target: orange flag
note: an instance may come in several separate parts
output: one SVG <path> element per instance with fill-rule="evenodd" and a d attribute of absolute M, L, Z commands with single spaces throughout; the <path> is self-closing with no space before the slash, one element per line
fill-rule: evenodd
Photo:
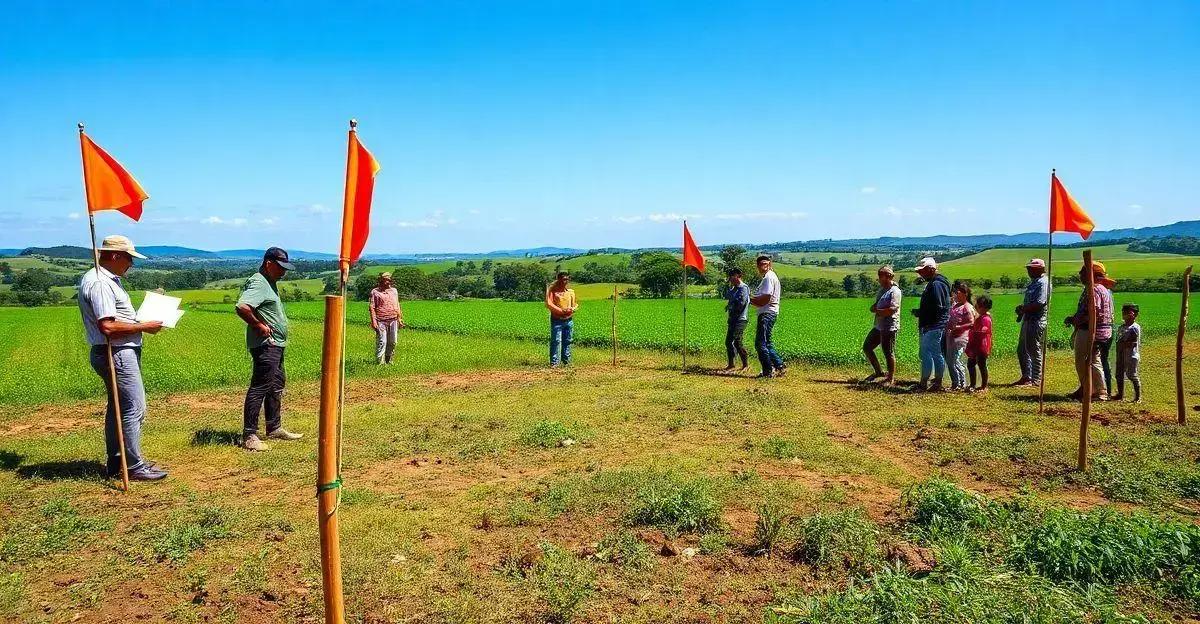
<path fill-rule="evenodd" d="M 1085 241 L 1094 229 L 1094 223 L 1090 217 L 1069 194 L 1056 175 L 1052 171 L 1050 201 L 1050 233 L 1062 231 L 1079 233 Z"/>
<path fill-rule="evenodd" d="M 89 213 L 106 210 L 116 210 L 137 221 L 141 218 L 143 201 L 147 199 L 148 195 L 128 171 L 117 161 L 88 137 L 81 130 L 80 135 L 86 198 Z"/>
<path fill-rule="evenodd" d="M 340 253 L 340 260 L 346 267 L 358 260 L 365 246 L 369 233 L 369 221 L 374 179 L 381 167 L 368 150 L 359 142 L 352 123 L 352 128 L 349 132 L 349 140 L 344 202 L 343 225 Z"/>
<path fill-rule="evenodd" d="M 705 268 L 705 258 L 695 243 L 685 222 L 683 228 L 683 264 L 685 267 L 690 266 L 696 268 L 699 272 L 704 272 Z"/>

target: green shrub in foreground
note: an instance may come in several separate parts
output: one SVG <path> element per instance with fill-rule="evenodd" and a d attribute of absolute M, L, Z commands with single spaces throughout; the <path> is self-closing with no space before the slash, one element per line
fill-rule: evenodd
<path fill-rule="evenodd" d="M 820 513 L 802 518 L 796 523 L 797 542 L 794 552 L 796 558 L 822 568 L 843 568 L 866 574 L 883 564 L 883 555 L 880 543 L 882 535 L 878 527 L 859 508 L 829 513 Z"/>
<path fill-rule="evenodd" d="M 569 552 L 552 544 L 542 544 L 541 548 L 543 555 L 530 571 L 528 579 L 532 582 L 539 597 L 544 602 L 553 621 L 560 622 L 568 622 L 573 619 L 582 603 L 594 592 L 596 576 L 592 565 Z"/>
<path fill-rule="evenodd" d="M 713 492 L 711 484 L 705 478 L 686 478 L 672 472 L 650 473 L 634 495 L 626 516 L 628 522 L 635 525 L 660 527 L 669 532 L 704 533 L 719 529 L 721 524 L 721 504 Z"/>

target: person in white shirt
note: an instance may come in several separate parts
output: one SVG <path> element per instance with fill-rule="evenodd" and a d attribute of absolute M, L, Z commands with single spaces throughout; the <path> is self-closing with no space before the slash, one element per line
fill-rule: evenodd
<path fill-rule="evenodd" d="M 771 268 L 773 263 L 769 255 L 759 255 L 756 260 L 757 269 L 762 279 L 756 292 L 751 298 L 750 303 L 755 306 L 757 312 L 756 321 L 755 347 L 763 372 L 757 377 L 766 378 L 784 375 L 787 367 L 774 348 L 772 334 L 780 306 L 781 286 L 778 278 Z"/>

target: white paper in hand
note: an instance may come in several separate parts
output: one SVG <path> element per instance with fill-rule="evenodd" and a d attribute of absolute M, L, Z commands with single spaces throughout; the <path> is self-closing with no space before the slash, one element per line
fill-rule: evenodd
<path fill-rule="evenodd" d="M 164 327 L 173 328 L 184 312 L 179 307 L 181 298 L 164 295 L 148 290 L 141 306 L 136 315 L 136 320 L 140 322 L 161 321 Z"/>

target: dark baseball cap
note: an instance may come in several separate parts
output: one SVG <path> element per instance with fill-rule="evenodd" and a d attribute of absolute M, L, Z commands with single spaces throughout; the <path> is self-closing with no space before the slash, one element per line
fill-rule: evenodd
<path fill-rule="evenodd" d="M 270 247 L 265 252 L 263 257 L 264 261 L 268 260 L 273 261 L 286 270 L 294 270 L 294 265 L 289 262 L 288 254 L 284 249 L 277 247 Z"/>

